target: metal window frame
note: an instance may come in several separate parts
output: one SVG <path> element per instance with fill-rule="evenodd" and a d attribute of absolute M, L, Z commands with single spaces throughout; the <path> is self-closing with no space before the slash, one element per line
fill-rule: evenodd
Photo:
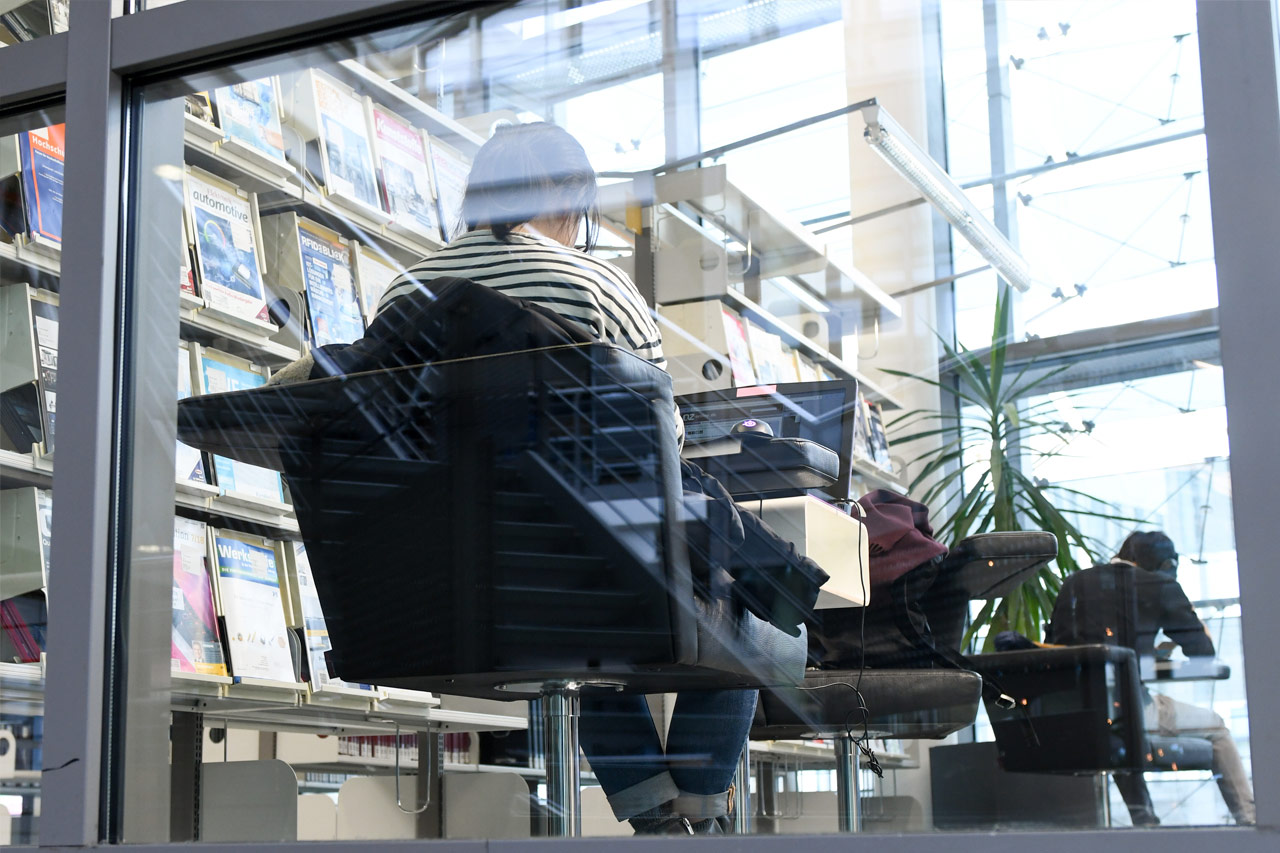
<path fill-rule="evenodd" d="M 51 597 L 56 596 L 46 688 L 47 704 L 41 848 L 69 849 L 100 844 L 106 619 L 111 598 L 107 569 L 124 561 L 114 532 L 127 525 L 130 495 L 119 492 L 117 347 L 122 237 L 122 164 L 129 145 L 127 94 L 130 84 L 196 68 L 269 55 L 294 45 L 347 35 L 351 27 L 381 27 L 457 9 L 460 3 L 412 3 L 405 0 L 287 0 L 233 4 L 196 0 L 116 18 L 117 1 L 73 0 L 71 32 L 0 50 L 0 116 L 7 117 L 65 97 L 71 131 L 66 180 L 77 201 L 66 210 L 62 279 L 64 336 L 62 441 L 55 476 L 59 510 L 55 517 Z M 1255 284 L 1270 281 L 1280 264 L 1280 244 L 1272 233 L 1280 217 L 1280 113 L 1276 0 L 1199 0 L 1199 31 L 1227 399 L 1241 596 L 1247 602 L 1280 601 L 1280 576 L 1268 570 L 1273 559 L 1269 500 L 1280 477 L 1270 418 L 1280 407 L 1280 383 L 1267 356 L 1280 308 L 1280 290 Z M 1241 853 L 1272 850 L 1280 827 L 1280 741 L 1259 735 L 1252 742 L 1260 828 L 1170 829 L 1154 832 L 1079 831 L 877 836 L 874 843 L 890 851 L 1020 852 L 1030 845 L 1046 853 L 1073 853 L 1083 845 L 1102 853 L 1164 853 L 1172 845 L 1230 845 Z M 1265 721 L 1280 717 L 1280 684 L 1270 652 L 1280 646 L 1280 628 L 1262 604 L 1243 608 L 1250 718 L 1261 735 Z M 524 851 L 563 844 L 610 845 L 605 839 L 433 842 L 433 849 Z M 797 841 L 783 837 L 711 839 L 708 848 L 790 852 Z M 163 379 L 160 359 L 132 364 L 135 388 Z M 846 850 L 852 838 L 805 837 L 810 851 Z M 130 302 L 149 302 L 167 280 L 154 276 Z M 627 849 L 664 849 L 673 842 L 659 838 L 629 840 Z M 326 844 L 326 851 L 368 850 L 371 842 Z M 201 849 L 229 853 L 244 847 L 214 844 Z M 158 844 L 154 851 L 191 850 L 189 845 Z M 372 843 L 389 848 L 417 846 L 419 841 Z"/>

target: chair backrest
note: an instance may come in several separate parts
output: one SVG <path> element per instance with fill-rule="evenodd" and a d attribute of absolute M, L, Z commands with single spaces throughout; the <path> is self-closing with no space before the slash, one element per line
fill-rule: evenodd
<path fill-rule="evenodd" d="M 1138 608 L 1137 569 L 1128 563 L 1115 562 L 1078 571 L 1067 576 L 1057 597 L 1046 639 L 1050 643 L 1071 645 L 1093 643 L 1137 649 Z"/>
<path fill-rule="evenodd" d="M 675 513 L 680 498 L 670 378 L 654 366 L 611 345 L 592 344 L 469 359 L 331 379 L 333 398 L 342 400 L 341 415 L 281 446 L 281 456 L 334 647 L 330 663 L 347 680 L 394 685 L 409 679 L 514 671 L 580 672 L 621 666 L 675 664 L 694 655 L 690 579 L 680 546 Z"/>

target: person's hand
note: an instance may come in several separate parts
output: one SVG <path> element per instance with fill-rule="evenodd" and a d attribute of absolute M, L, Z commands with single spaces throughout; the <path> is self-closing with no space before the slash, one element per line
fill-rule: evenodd
<path fill-rule="evenodd" d="M 1166 640 L 1155 646 L 1155 656 L 1157 660 L 1165 661 L 1171 658 L 1174 650 L 1178 647 L 1177 643 L 1170 640 Z"/>

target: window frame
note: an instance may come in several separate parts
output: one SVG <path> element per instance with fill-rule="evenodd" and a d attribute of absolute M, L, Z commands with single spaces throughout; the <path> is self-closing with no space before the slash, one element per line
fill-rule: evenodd
<path fill-rule="evenodd" d="M 41 847 L 95 846 L 109 838 L 152 842 L 154 851 L 191 850 L 154 837 L 145 822 L 129 833 L 105 819 L 127 807 L 108 777 L 105 747 L 119 739 L 120 726 L 107 731 L 102 711 L 113 687 L 126 695 L 142 673 L 132 668 L 109 678 L 108 621 L 123 612 L 116 582 L 138 556 L 127 551 L 136 518 L 157 496 L 129 494 L 130 474 L 146 469 L 147 459 L 119 451 L 131 445 L 118 424 L 144 420 L 129 392 L 163 378 L 160 359 L 121 364 L 122 331 L 134 305 L 155 304 L 166 278 L 124 278 L 132 188 L 125 184 L 137 134 L 137 105 L 129 94 L 146 82 L 323 42 L 358 30 L 379 29 L 484 4 L 395 0 L 288 0 L 238 5 L 234 16 L 217 0 L 193 0 L 125 16 L 122 2 L 76 1 L 69 32 L 0 50 L 0 119 L 19 115 L 42 104 L 65 100 L 72 134 L 65 181 L 79 202 L 66 210 L 62 279 L 64 336 L 62 441 L 54 480 L 61 508 L 54 521 L 53 561 L 62 567 L 50 582 L 56 600 L 46 683 L 46 770 L 42 779 Z M 1197 0 L 1219 299 L 1219 320 L 1232 452 L 1233 503 L 1242 601 L 1280 601 L 1280 575 L 1265 569 L 1274 560 L 1269 505 L 1280 471 L 1269 414 L 1280 409 L 1280 384 L 1265 354 L 1275 334 L 1270 318 L 1280 316 L 1280 289 L 1254 286 L 1280 270 L 1280 244 L 1270 232 L 1280 220 L 1280 100 L 1277 96 L 1277 0 Z M 1270 850 L 1280 823 L 1280 739 L 1257 737 L 1252 745 L 1259 828 L 1168 829 L 1157 832 L 1067 831 L 877 836 L 876 843 L 913 851 L 1019 852 L 1032 845 L 1045 853 L 1072 853 L 1085 844 L 1102 853 L 1163 853 L 1172 845 L 1234 844 L 1241 853 Z M 1242 610 L 1251 720 L 1280 719 L 1280 687 L 1267 652 L 1280 646 L 1280 626 L 1261 605 Z M 124 757 L 112 780 L 151 770 L 157 776 L 154 792 L 168 794 L 164 749 Z M 609 846 L 611 841 L 592 839 L 515 842 L 438 842 L 452 849 L 519 849 L 562 844 Z M 723 848 L 788 851 L 794 843 L 780 836 L 719 841 Z M 168 708 L 131 709 L 130 730 L 164 719 Z M 805 839 L 812 851 L 845 850 L 851 839 L 831 836 Z M 335 851 L 404 846 L 422 842 L 327 843 Z M 670 839 L 628 840 L 636 849 L 666 847 Z"/>

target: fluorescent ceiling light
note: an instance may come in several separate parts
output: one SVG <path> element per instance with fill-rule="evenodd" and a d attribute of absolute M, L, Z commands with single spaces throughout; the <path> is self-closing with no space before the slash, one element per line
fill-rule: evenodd
<path fill-rule="evenodd" d="M 1005 236 L 982 214 L 953 180 L 889 115 L 878 103 L 873 102 L 860 110 L 866 125 L 864 136 L 869 145 L 917 189 L 1009 284 L 1024 292 L 1030 289 L 1031 279 L 1026 262 Z"/>

